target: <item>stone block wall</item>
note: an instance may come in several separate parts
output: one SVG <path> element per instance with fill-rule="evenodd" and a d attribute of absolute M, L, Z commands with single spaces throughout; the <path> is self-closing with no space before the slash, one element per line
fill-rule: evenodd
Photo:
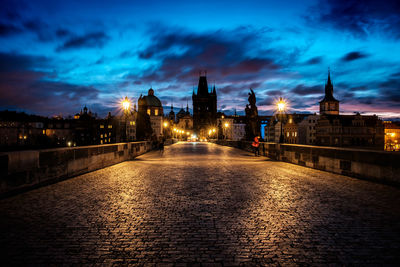
<path fill-rule="evenodd" d="M 4 197 L 30 188 L 54 182 L 85 173 L 99 169 L 134 158 L 150 150 L 151 146 L 149 142 L 132 142 L 128 143 L 124 143 L 66 148 L 60 148 L 39 150 L 25 151 L 20 151 L 0 153 L 0 196 Z"/>
<path fill-rule="evenodd" d="M 312 168 L 349 176 L 377 181 L 396 185 L 400 185 L 400 153 L 383 151 L 357 149 L 330 147 L 272 143 L 260 142 L 260 154 L 275 160 L 279 160 Z M 223 141 L 216 141 L 217 144 L 239 148 L 248 151 L 252 151 L 251 142 L 243 141 Z"/>

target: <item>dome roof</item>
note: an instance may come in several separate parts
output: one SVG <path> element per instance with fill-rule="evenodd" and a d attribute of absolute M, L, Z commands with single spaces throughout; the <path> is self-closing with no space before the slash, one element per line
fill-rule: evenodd
<path fill-rule="evenodd" d="M 161 102 L 156 96 L 152 95 L 147 95 L 149 96 L 144 96 L 143 98 L 147 106 L 152 107 L 161 107 Z"/>
<path fill-rule="evenodd" d="M 147 96 L 143 96 L 142 101 L 149 107 L 162 107 L 161 101 L 155 96 L 154 95 L 154 90 L 151 88 L 150 88 Z"/>

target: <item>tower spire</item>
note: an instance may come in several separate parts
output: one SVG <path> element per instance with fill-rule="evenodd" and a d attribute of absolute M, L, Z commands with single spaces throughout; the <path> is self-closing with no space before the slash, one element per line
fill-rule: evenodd
<path fill-rule="evenodd" d="M 331 84 L 330 71 L 330 67 L 328 67 L 328 79 L 327 84 Z"/>
<path fill-rule="evenodd" d="M 328 77 L 327 82 L 325 86 L 325 95 L 328 97 L 333 97 L 333 87 L 330 76 L 330 69 L 328 66 Z"/>

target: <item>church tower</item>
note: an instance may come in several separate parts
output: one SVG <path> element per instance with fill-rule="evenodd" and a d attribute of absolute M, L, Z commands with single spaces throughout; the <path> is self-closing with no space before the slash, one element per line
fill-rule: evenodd
<path fill-rule="evenodd" d="M 325 96 L 322 101 L 318 102 L 320 103 L 320 115 L 326 114 L 329 115 L 339 115 L 339 101 L 334 98 L 333 93 L 333 87 L 330 76 L 330 72 L 328 69 L 328 79 L 326 84 L 325 85 Z"/>
<path fill-rule="evenodd" d="M 217 120 L 217 97 L 215 85 L 212 90 L 209 90 L 207 81 L 207 77 L 200 75 L 198 84 L 197 93 L 193 92 L 192 98 L 193 104 L 193 128 L 196 133 L 200 136 L 204 136 L 205 137 L 210 127 L 215 127 Z"/>
<path fill-rule="evenodd" d="M 171 104 L 171 111 L 169 112 L 169 116 L 168 116 L 170 121 L 173 122 L 175 122 L 175 114 L 173 110 L 173 104 Z"/>

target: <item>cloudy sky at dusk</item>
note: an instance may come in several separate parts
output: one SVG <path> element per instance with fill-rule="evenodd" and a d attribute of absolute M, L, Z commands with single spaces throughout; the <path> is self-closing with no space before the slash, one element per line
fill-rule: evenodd
<path fill-rule="evenodd" d="M 65 115 L 76 113 L 84 105 L 101 115 L 116 111 L 119 100 L 126 95 L 135 101 L 151 87 L 166 107 L 173 102 L 176 107 L 191 105 L 191 94 L 198 81 L 199 70 L 207 70 L 209 85 L 216 85 L 218 97 L 218 109 L 230 113 L 235 108 L 242 114 L 247 100 L 247 93 L 250 87 L 256 92 L 258 106 L 262 114 L 272 114 L 274 99 L 283 96 L 289 100 L 292 112 L 317 112 L 329 66 L 334 86 L 335 97 L 341 101 L 341 111 L 350 113 L 357 111 L 388 117 L 400 117 L 400 4 L 399 0 L 333 1 L 329 0 L 283 1 L 101 1 L 2 1 L 0 16 L 0 109 L 9 109 L 50 116 L 61 113 Z"/>

